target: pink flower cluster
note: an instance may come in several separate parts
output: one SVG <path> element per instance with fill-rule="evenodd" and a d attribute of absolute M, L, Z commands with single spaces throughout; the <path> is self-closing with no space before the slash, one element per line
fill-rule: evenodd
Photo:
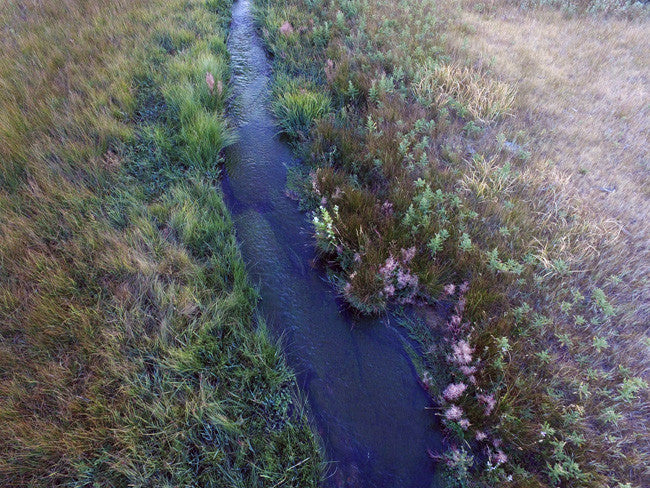
<path fill-rule="evenodd" d="M 335 74 L 334 66 L 334 62 L 330 59 L 327 59 L 326 62 L 324 69 L 327 81 L 331 84 L 334 80 Z"/>
<path fill-rule="evenodd" d="M 462 383 L 452 383 L 447 386 L 443 392 L 443 397 L 448 401 L 454 401 L 460 398 L 466 389 L 467 385 L 461 382 Z"/>
<path fill-rule="evenodd" d="M 408 264 L 415 256 L 416 252 L 416 248 L 417 247 L 413 246 L 411 248 L 407 249 L 401 249 L 402 259 L 403 263 Z"/>
<path fill-rule="evenodd" d="M 400 292 L 399 301 L 402 303 L 413 303 L 416 294 L 418 290 L 419 281 L 417 276 L 411 273 L 410 269 L 406 265 L 415 257 L 416 251 L 415 246 L 408 249 L 400 249 L 401 261 L 398 261 L 391 253 L 379 270 L 379 274 L 384 283 L 383 293 L 386 297 L 390 298 Z"/>
<path fill-rule="evenodd" d="M 451 405 L 451 407 L 446 410 L 445 413 L 445 418 L 448 420 L 453 421 L 457 421 L 461 419 L 463 415 L 463 411 L 461 407 L 459 407 L 456 405 Z"/>
<path fill-rule="evenodd" d="M 206 83 L 211 94 L 215 93 L 214 92 L 215 85 L 215 81 L 214 77 L 212 73 L 208 71 L 207 73 L 206 71 Z M 218 80 L 216 86 L 218 95 L 221 95 L 223 91 L 223 84 L 221 80 Z"/>
<path fill-rule="evenodd" d="M 391 254 L 386 260 L 385 263 L 379 270 L 380 275 L 386 280 L 390 279 L 391 276 L 395 270 L 398 266 L 398 263 Z"/>
<path fill-rule="evenodd" d="M 281 26 L 279 30 L 282 35 L 287 36 L 294 32 L 294 30 L 291 24 L 287 21 L 285 21 Z"/>
<path fill-rule="evenodd" d="M 458 365 L 467 365 L 472 362 L 472 355 L 474 352 L 474 348 L 472 348 L 466 340 L 460 340 L 453 344 L 452 349 L 453 352 L 450 358 L 450 361 Z"/>
<path fill-rule="evenodd" d="M 507 455 L 500 450 L 498 450 L 496 454 L 495 454 L 493 458 L 496 464 L 498 465 L 507 462 Z"/>
<path fill-rule="evenodd" d="M 447 324 L 447 335 L 445 341 L 450 349 L 446 360 L 452 365 L 455 377 L 462 377 L 463 381 L 458 380 L 448 384 L 442 393 L 440 400 L 444 406 L 443 414 L 446 422 L 452 422 L 463 430 L 467 431 L 471 429 L 472 424 L 465 414 L 463 406 L 473 411 L 475 407 L 469 405 L 475 402 L 482 407 L 486 423 L 490 424 L 486 418 L 493 414 L 497 406 L 497 399 L 493 393 L 480 392 L 475 375 L 481 366 L 481 358 L 474 358 L 475 350 L 470 341 L 472 330 L 469 323 L 462 320 L 466 305 L 466 300 L 465 296 L 469 289 L 469 284 L 465 282 L 459 285 L 448 284 L 443 287 L 444 296 L 456 297 L 457 302 Z M 473 433 L 474 439 L 482 443 L 482 447 L 489 458 L 493 466 L 498 466 L 507 462 L 508 457 L 501 448 L 502 440 L 494 435 L 490 435 L 489 431 L 476 429 Z M 429 391 L 431 378 L 425 373 L 423 381 Z M 467 391 L 471 384 L 479 391 L 468 396 Z M 392 268 L 393 262 L 387 260 L 387 264 L 382 269 Z M 393 272 L 400 264 L 395 262 Z"/>
<path fill-rule="evenodd" d="M 487 417 L 490 415 L 496 406 L 496 401 L 493 394 L 481 394 L 483 393 L 477 395 L 477 400 L 484 405 L 484 413 Z"/>
<path fill-rule="evenodd" d="M 206 75 L 206 83 L 210 92 L 212 93 L 214 89 L 215 81 L 213 74 L 211 72 L 207 72 Z"/>
<path fill-rule="evenodd" d="M 432 385 L 433 385 L 433 379 L 429 373 L 428 371 L 425 371 L 421 379 L 421 381 L 425 389 L 428 391 L 430 390 Z"/>

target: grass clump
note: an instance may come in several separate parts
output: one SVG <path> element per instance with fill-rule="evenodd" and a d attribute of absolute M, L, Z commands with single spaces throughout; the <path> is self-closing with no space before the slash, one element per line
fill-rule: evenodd
<path fill-rule="evenodd" d="M 7 26 L 0 61 L 0 112 L 0 236 L 0 448 L 0 484 L 7 487 L 38 486 L 316 486 L 320 475 L 320 455 L 303 410 L 293 376 L 256 313 L 256 293 L 247 280 L 231 222 L 215 180 L 220 150 L 233 139 L 222 109 L 228 74 L 224 43 L 230 2 L 189 1 L 149 1 L 78 2 L 7 3 L 0 12 L 1 25 Z M 215 80 L 211 90 L 205 78 L 208 71 Z"/>
<path fill-rule="evenodd" d="M 454 101 L 464 106 L 473 118 L 480 121 L 489 121 L 508 113 L 514 103 L 514 92 L 508 84 L 483 77 L 474 70 L 466 66 L 460 66 L 452 64 L 435 64 L 425 67 L 416 76 L 417 81 L 414 85 L 414 92 L 426 103 L 434 104 L 441 107 Z"/>
<path fill-rule="evenodd" d="M 444 453 L 430 453 L 447 471 L 450 486 L 642 486 L 649 450 L 645 437 L 648 387 L 644 357 L 647 338 L 644 314 L 635 312 L 645 305 L 624 289 L 631 274 L 602 260 L 611 241 L 585 217 L 586 212 L 567 197 L 563 187 L 530 155 L 524 134 L 512 131 L 505 113 L 517 111 L 515 92 L 484 65 L 473 65 L 458 54 L 444 29 L 457 15 L 439 2 L 367 2 L 290 0 L 279 6 L 269 0 L 256 0 L 257 14 L 280 81 L 293 76 L 322 91 L 331 101 L 331 112 L 318 120 L 296 146 L 307 167 L 302 187 L 303 205 L 312 211 L 316 241 L 342 295 L 354 308 L 373 314 L 392 304 L 417 305 L 425 318 L 406 324 L 422 345 L 425 367 L 422 378 L 455 447 Z M 291 38 L 279 30 L 285 21 L 294 27 Z M 442 321 L 434 319 L 436 307 L 448 310 Z M 320 32 L 327 25 L 328 35 L 324 42 Z"/>
<path fill-rule="evenodd" d="M 234 139 L 233 133 L 223 118 L 217 117 L 204 111 L 199 111 L 189 122 L 181 127 L 180 140 L 183 146 L 183 152 L 182 159 L 189 166 L 197 166 L 202 167 L 206 170 L 215 167 L 219 161 L 218 157 L 221 149 L 232 143 Z"/>
<path fill-rule="evenodd" d="M 294 139 L 305 138 L 316 121 L 330 112 L 330 101 L 328 96 L 321 91 L 300 87 L 300 83 L 292 82 L 283 83 L 279 81 L 275 86 L 274 90 L 277 94 L 273 101 L 272 108 L 280 126 L 285 134 Z"/>

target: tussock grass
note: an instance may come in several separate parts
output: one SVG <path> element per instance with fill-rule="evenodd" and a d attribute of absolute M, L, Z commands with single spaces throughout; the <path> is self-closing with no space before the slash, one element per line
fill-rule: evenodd
<path fill-rule="evenodd" d="M 415 93 L 426 102 L 442 106 L 451 101 L 456 101 L 466 108 L 470 115 L 475 119 L 483 122 L 492 120 L 509 112 L 514 102 L 514 91 L 508 84 L 483 77 L 472 68 L 453 64 L 435 64 L 423 68 L 416 76 L 419 81 L 415 83 L 414 88 Z"/>
<path fill-rule="evenodd" d="M 285 83 L 278 82 L 273 90 L 278 94 L 273 100 L 272 109 L 284 133 L 294 139 L 305 138 L 315 122 L 326 115 L 330 110 L 330 101 L 327 95 L 321 92 L 305 88 L 303 83 L 287 80 Z"/>
<path fill-rule="evenodd" d="M 280 3 L 257 0 L 258 17 L 280 81 L 288 75 L 320 87 L 332 100 L 332 113 L 318 121 L 298 149 L 308 167 L 302 189 L 304 205 L 313 210 L 316 240 L 341 292 L 350 304 L 365 312 L 376 312 L 393 303 L 421 305 L 425 319 L 406 324 L 423 346 L 425 367 L 422 379 L 436 404 L 454 446 L 445 453 L 430 453 L 446 471 L 450 486 L 642 486 L 650 452 L 647 440 L 647 312 L 639 288 L 638 270 L 623 267 L 615 254 L 618 245 L 568 192 L 564 181 L 535 157 L 529 134 L 517 125 L 519 94 L 497 88 L 517 85 L 494 66 L 463 55 L 463 25 L 456 24 L 457 6 L 431 1 L 421 2 L 290 0 Z M 443 300 L 452 311 L 444 327 L 437 326 L 427 305 Z M 515 117 L 484 117 L 490 96 L 510 107 Z M 424 65 L 450 67 L 421 86 Z M 285 20 L 295 28 L 292 36 L 283 35 L 279 28 Z"/>
<path fill-rule="evenodd" d="M 0 53 L 0 261 L 0 449 L 0 485 L 8 486 L 315 486 L 319 476 L 319 454 L 296 391 L 294 379 L 255 313 L 256 294 L 248 283 L 231 223 L 215 181 L 221 149 L 233 139 L 223 115 L 223 92 L 207 94 L 205 68 L 225 86 L 229 78 L 224 40 L 230 2 L 178 1 L 44 1 L 4 3 L 0 12 L 3 49 Z"/>

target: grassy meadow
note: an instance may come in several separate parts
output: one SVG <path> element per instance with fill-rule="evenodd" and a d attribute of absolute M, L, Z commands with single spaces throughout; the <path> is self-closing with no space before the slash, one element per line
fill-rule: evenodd
<path fill-rule="evenodd" d="M 228 54 L 225 45 L 230 7 L 229 0 L 112 0 L 104 2 L 81 0 L 4 1 L 0 7 L 0 166 L 0 485 L 7 487 L 318 486 L 322 460 L 292 374 L 256 313 L 256 291 L 250 286 L 219 187 L 220 151 L 235 139 L 223 113 L 229 82 Z"/>
<path fill-rule="evenodd" d="M 316 239 L 335 286 L 353 309 L 372 314 L 396 304 L 419 306 L 425 318 L 404 323 L 423 347 L 422 382 L 430 393 L 447 431 L 450 450 L 430 455 L 446 469 L 449 486 L 596 487 L 642 487 L 647 480 L 649 463 L 648 312 L 647 183 L 647 57 L 644 41 L 649 31 L 647 6 L 622 2 L 549 3 L 327 0 L 255 0 L 256 15 L 275 66 L 274 109 L 284 132 L 306 164 L 290 188 L 312 214 Z M 441 300 L 451 311 L 444 327 L 436 326 L 430 307 Z"/>

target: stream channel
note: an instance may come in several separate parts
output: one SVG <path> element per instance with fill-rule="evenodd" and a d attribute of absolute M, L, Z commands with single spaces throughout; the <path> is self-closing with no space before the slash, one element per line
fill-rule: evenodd
<path fill-rule="evenodd" d="M 310 266 L 316 256 L 310 221 L 295 202 L 285 196 L 287 169 L 298 164 L 289 147 L 279 139 L 277 125 L 270 110 L 271 67 L 255 25 L 249 0 L 235 0 L 228 46 L 231 57 L 233 99 L 230 109 L 239 140 L 226 151 L 226 168 L 223 187 L 227 204 L 232 213 L 238 240 L 252 282 L 258 287 L 261 297 L 260 310 L 273 334 L 281 340 L 286 357 L 310 406 L 314 424 L 323 440 L 328 465 L 324 485 L 340 487 L 398 487 L 421 488 L 431 486 L 435 471 L 426 450 L 440 451 L 441 443 L 429 397 L 420 385 L 416 371 L 404 347 L 404 340 L 389 318 L 360 318 L 347 313 L 322 272 Z"/>

